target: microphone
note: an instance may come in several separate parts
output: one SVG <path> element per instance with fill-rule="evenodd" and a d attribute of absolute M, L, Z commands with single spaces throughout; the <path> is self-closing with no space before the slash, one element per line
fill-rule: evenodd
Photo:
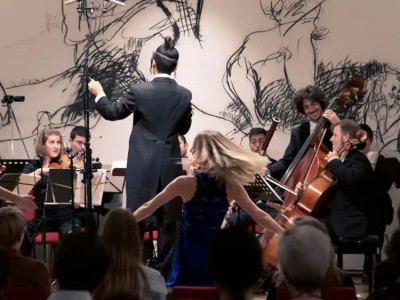
<path fill-rule="evenodd" d="M 66 153 L 69 159 L 73 159 L 79 155 L 81 153 L 78 151 L 73 151 L 71 148 L 67 148 L 66 151 Z"/>

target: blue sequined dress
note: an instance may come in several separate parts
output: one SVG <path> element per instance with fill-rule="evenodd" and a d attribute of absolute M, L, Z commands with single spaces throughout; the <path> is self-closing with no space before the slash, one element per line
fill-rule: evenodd
<path fill-rule="evenodd" d="M 215 179 L 210 177 L 205 173 L 196 173 L 197 187 L 194 197 L 186 203 L 183 203 L 183 222 L 182 229 L 179 240 L 179 245 L 172 268 L 166 280 L 166 286 L 171 287 L 178 285 L 197 286 L 212 286 L 213 284 L 207 273 L 206 266 L 206 255 L 208 242 L 220 228 L 228 208 L 228 202 L 225 185 L 218 183 Z"/>

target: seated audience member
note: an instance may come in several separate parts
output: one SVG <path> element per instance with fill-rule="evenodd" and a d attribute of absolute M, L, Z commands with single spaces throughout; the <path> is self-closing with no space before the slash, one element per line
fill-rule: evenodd
<path fill-rule="evenodd" d="M 59 290 L 51 295 L 48 300 L 62 300 L 66 299 L 83 300 L 92 300 L 91 294 L 99 285 L 104 279 L 109 267 L 111 260 L 110 252 L 98 236 L 88 232 L 78 232 L 64 236 L 61 240 L 57 248 L 54 263 L 54 273 L 59 285 Z"/>
<path fill-rule="evenodd" d="M 261 275 L 262 268 L 261 265 L 261 248 L 259 242 L 254 236 L 242 227 L 229 227 L 218 232 L 210 241 L 208 246 L 207 261 L 207 267 L 216 287 L 220 293 L 221 299 L 229 300 L 230 299 L 252 299 L 252 294 L 251 289 L 257 282 Z"/>
<path fill-rule="evenodd" d="M 116 209 L 107 215 L 102 234 L 102 239 L 111 251 L 112 257 L 112 261 L 109 270 L 102 284 L 94 291 L 94 300 L 105 300 L 120 293 L 121 294 L 129 295 L 138 299 L 165 299 L 167 292 L 164 279 L 158 271 L 147 267 L 142 264 L 142 248 L 138 224 L 130 211 L 123 209 Z"/>
<path fill-rule="evenodd" d="M 42 289 L 45 296 L 48 297 L 50 294 L 50 275 L 46 265 L 40 261 L 20 255 L 18 251 L 22 243 L 26 226 L 26 221 L 23 212 L 18 208 L 9 206 L 0 208 L 0 246 L 7 248 L 9 255 L 11 268 L 8 281 L 6 287 L 14 288 L 30 286 L 38 287 Z"/>
<path fill-rule="evenodd" d="M 282 234 L 277 249 L 279 269 L 282 277 L 292 296 L 292 299 L 322 299 L 321 289 L 326 278 L 332 259 L 332 247 L 329 235 L 313 225 L 309 224 L 294 224 Z"/>
<path fill-rule="evenodd" d="M 7 300 L 4 296 L 4 288 L 8 279 L 8 278 L 10 271 L 10 260 L 9 256 L 8 249 L 3 247 L 0 247 L 0 300 Z"/>
<path fill-rule="evenodd" d="M 375 300 L 400 299 L 400 231 L 398 228 L 393 234 L 385 250 L 388 258 L 377 265 L 375 272 L 375 282 L 374 293 L 371 294 L 368 299 Z"/>
<path fill-rule="evenodd" d="M 345 286 L 354 288 L 354 284 L 350 276 L 345 275 L 343 271 L 336 266 L 335 258 L 335 254 L 333 246 L 331 250 L 331 255 L 329 267 L 327 271 L 326 276 L 322 284 L 321 289 L 322 296 L 324 299 L 329 298 L 329 296 L 333 287 Z M 307 216 L 296 218 L 293 222 L 293 226 L 311 226 L 319 230 L 324 234 L 329 235 L 328 231 L 324 224 L 312 217 Z M 284 285 L 284 279 L 279 272 L 276 278 L 276 286 Z M 268 299 L 275 299 L 275 289 L 271 289 L 268 294 Z"/>

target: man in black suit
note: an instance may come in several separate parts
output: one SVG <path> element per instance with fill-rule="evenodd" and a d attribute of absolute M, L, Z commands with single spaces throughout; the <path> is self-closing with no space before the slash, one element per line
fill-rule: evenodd
<path fill-rule="evenodd" d="M 372 201 L 371 197 L 373 193 L 372 177 L 373 171 L 370 163 L 364 154 L 354 147 L 351 150 L 340 155 L 340 150 L 349 140 L 357 138 L 357 132 L 360 128 L 356 122 L 348 119 L 341 120 L 334 128 L 331 139 L 333 151 L 329 152 L 326 158 L 328 163 L 326 168 L 333 176 L 336 180 L 331 196 L 331 205 L 321 220 L 325 223 L 330 231 L 331 236 L 334 242 L 338 238 L 360 238 L 368 233 L 368 224 L 371 214 Z"/>
<path fill-rule="evenodd" d="M 99 82 L 95 81 L 89 82 L 89 90 L 96 95 L 96 109 L 106 120 L 119 120 L 127 117 L 133 113 L 134 117 L 133 128 L 129 142 L 129 149 L 127 165 L 127 207 L 133 211 L 152 198 L 174 179 L 182 174 L 181 157 L 178 139 L 178 134 L 187 134 L 191 124 L 191 92 L 178 84 L 170 74 L 176 70 L 179 54 L 174 47 L 174 41 L 168 36 L 163 45 L 159 46 L 153 54 L 151 65 L 152 73 L 156 76 L 150 81 L 132 85 L 129 91 L 122 100 L 116 103 L 111 103 L 106 96 Z M 170 256 L 175 237 L 176 227 L 181 215 L 181 200 L 177 199 L 163 206 L 157 213 L 157 223 L 159 228 L 158 243 L 158 259 L 160 263 Z M 168 272 L 169 262 L 164 269 L 160 266 L 160 271 L 164 276 Z M 141 224 L 142 231 L 144 231 L 145 224 Z"/>
<path fill-rule="evenodd" d="M 318 86 L 307 86 L 307 87 L 298 91 L 294 99 L 294 103 L 298 112 L 306 116 L 308 120 L 292 130 L 289 144 L 286 149 L 282 158 L 276 162 L 271 163 L 267 167 L 271 175 L 277 179 L 281 178 L 285 171 L 286 171 L 309 136 L 312 133 L 321 117 L 324 117 L 329 120 L 332 124 L 336 124 L 339 120 L 338 116 L 331 110 L 324 111 L 327 105 L 323 91 Z M 328 129 L 323 141 L 324 145 L 331 149 L 331 144 L 329 141 L 331 134 Z"/>

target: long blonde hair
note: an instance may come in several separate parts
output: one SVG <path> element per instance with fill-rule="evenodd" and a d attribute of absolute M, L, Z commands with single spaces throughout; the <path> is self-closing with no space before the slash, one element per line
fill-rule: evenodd
<path fill-rule="evenodd" d="M 130 211 L 123 209 L 116 209 L 109 213 L 106 219 L 103 230 L 102 237 L 103 241 L 109 246 L 112 254 L 112 261 L 104 281 L 94 292 L 94 300 L 104 299 L 117 293 L 123 293 L 142 298 L 149 295 L 149 287 L 147 279 L 142 267 L 142 247 L 139 232 L 139 227 L 134 217 Z"/>
<path fill-rule="evenodd" d="M 259 155 L 241 147 L 229 140 L 219 132 L 215 131 L 203 131 L 196 136 L 193 145 L 193 156 L 194 162 L 200 165 L 201 171 L 207 173 L 218 180 L 229 182 L 237 181 L 241 183 L 251 182 L 255 180 L 255 174 L 266 172 L 266 166 L 268 162 L 267 158 Z"/>

